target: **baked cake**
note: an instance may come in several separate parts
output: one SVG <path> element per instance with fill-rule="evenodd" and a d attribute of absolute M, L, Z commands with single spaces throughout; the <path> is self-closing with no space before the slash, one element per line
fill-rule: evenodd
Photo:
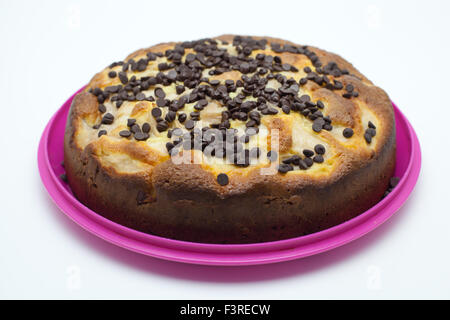
<path fill-rule="evenodd" d="M 358 215 L 380 201 L 387 188 L 395 166 L 395 125 L 393 109 L 388 95 L 341 57 L 320 49 L 273 38 L 224 35 L 219 37 L 179 43 L 164 43 L 134 52 L 124 60 L 113 63 L 93 77 L 85 89 L 74 98 L 69 114 L 65 134 L 65 166 L 68 182 L 74 194 L 82 203 L 103 216 L 122 225 L 150 234 L 180 240 L 209 243 L 251 243 L 278 240 L 310 234 L 339 224 Z"/>

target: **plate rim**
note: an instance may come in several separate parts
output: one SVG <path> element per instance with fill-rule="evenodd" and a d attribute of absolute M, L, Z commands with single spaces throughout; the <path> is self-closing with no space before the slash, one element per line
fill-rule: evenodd
<path fill-rule="evenodd" d="M 73 221 L 89 232 L 104 240 L 123 248 L 142 254 L 161 259 L 194 264 L 211 265 L 251 265 L 272 263 L 292 260 L 309 256 L 335 248 L 350 242 L 373 230 L 391 217 L 405 203 L 417 182 L 421 167 L 421 154 L 419 141 L 413 127 L 397 106 L 392 101 L 393 108 L 401 117 L 407 128 L 411 151 L 411 155 L 404 175 L 406 179 L 401 179 L 399 185 L 386 197 L 374 206 L 363 213 L 337 226 L 308 235 L 289 239 L 261 243 L 243 244 L 213 244 L 199 243 L 177 240 L 147 234 L 122 226 L 103 217 L 83 205 L 63 187 L 60 180 L 51 169 L 47 151 L 49 134 L 56 118 L 69 107 L 74 97 L 83 87 L 72 95 L 53 115 L 47 124 L 40 138 L 38 150 L 38 167 L 41 179 L 52 200 L 61 211 Z M 90 216 L 75 208 L 71 209 L 64 203 L 64 199 L 73 204 L 77 204 L 86 211 L 95 214 Z"/>

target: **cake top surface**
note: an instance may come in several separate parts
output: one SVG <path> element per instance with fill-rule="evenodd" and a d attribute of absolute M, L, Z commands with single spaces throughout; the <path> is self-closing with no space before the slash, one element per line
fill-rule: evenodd
<path fill-rule="evenodd" d="M 280 39 L 226 35 L 215 38 L 188 42 L 161 44 L 134 52 L 124 60 L 112 64 L 94 76 L 83 92 L 75 98 L 72 110 L 74 117 L 74 142 L 82 151 L 88 147 L 104 166 L 120 174 L 149 174 L 155 167 L 171 160 L 172 164 L 166 164 L 166 170 L 182 164 L 195 164 L 204 171 L 213 174 L 219 187 L 231 187 L 233 180 L 237 181 L 258 175 L 273 175 L 309 181 L 342 174 L 353 165 L 360 165 L 378 153 L 394 126 L 392 107 L 388 96 L 346 61 L 337 55 L 313 47 L 301 46 Z"/>

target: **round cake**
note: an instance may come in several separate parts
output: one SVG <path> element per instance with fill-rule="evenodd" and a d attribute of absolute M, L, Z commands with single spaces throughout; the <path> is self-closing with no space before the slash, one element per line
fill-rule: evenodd
<path fill-rule="evenodd" d="M 74 97 L 68 117 L 64 142 L 66 176 L 74 195 L 85 205 L 106 218 L 125 226 L 150 234 L 173 239 L 207 243 L 252 243 L 279 240 L 310 234 L 342 223 L 362 213 L 382 199 L 393 174 L 396 148 L 394 111 L 388 95 L 338 55 L 313 47 L 300 45 L 274 38 L 225 35 L 220 37 L 175 43 L 164 43 L 134 52 L 123 61 L 115 62 L 95 75 L 83 91 Z"/>

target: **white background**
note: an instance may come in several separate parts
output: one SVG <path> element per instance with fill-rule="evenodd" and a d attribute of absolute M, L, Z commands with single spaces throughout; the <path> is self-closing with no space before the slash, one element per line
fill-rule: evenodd
<path fill-rule="evenodd" d="M 450 115 L 448 79 L 450 59 L 450 9 L 448 1 L 243 1 L 82 1 L 0 1 L 0 108 L 2 116 L 0 170 L 1 217 L 0 224 L 0 298 L 154 298 L 283 299 L 320 298 L 450 298 L 449 157 Z M 341 54 L 376 84 L 384 88 L 412 123 L 420 139 L 423 155 L 422 170 L 416 188 L 403 208 L 377 230 L 352 243 L 327 253 L 297 261 L 257 267 L 229 268 L 186 265 L 142 256 L 111 245 L 82 230 L 57 209 L 47 194 L 39 178 L 36 158 L 39 138 L 49 118 L 72 93 L 86 83 L 94 73 L 136 49 L 169 40 L 190 40 L 224 33 L 269 35 L 320 47 Z"/>

